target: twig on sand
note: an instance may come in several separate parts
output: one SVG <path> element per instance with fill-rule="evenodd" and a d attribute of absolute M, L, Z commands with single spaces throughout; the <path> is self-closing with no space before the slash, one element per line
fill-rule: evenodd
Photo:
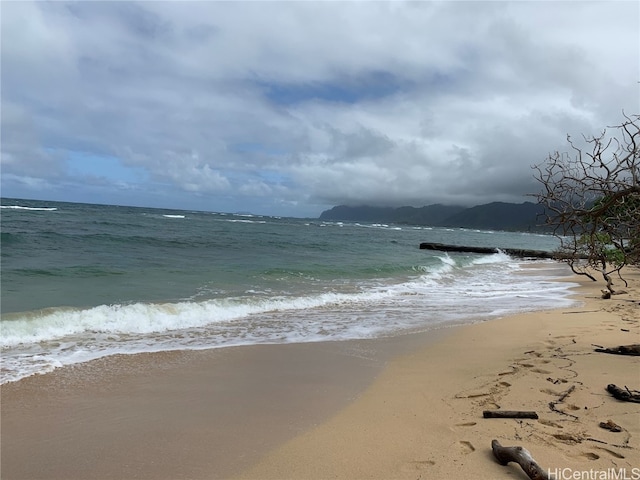
<path fill-rule="evenodd" d="M 557 409 L 556 405 L 563 402 L 575 389 L 575 385 L 573 385 L 559 397 L 558 400 L 550 402 L 549 407 L 552 411 L 563 415 L 571 417 L 578 421 L 578 417 L 574 415 L 565 412 Z"/>

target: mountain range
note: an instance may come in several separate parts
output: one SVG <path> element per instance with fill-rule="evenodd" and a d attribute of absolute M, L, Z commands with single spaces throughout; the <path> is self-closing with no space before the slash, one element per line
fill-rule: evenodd
<path fill-rule="evenodd" d="M 319 219 L 326 221 L 356 221 L 416 225 L 438 227 L 453 227 L 498 230 L 513 231 L 544 231 L 544 209 L 542 205 L 526 202 L 520 204 L 499 202 L 494 202 L 473 207 L 451 206 L 436 204 L 420 207 L 405 206 L 396 208 L 392 207 L 352 206 L 341 205 L 322 212 Z"/>

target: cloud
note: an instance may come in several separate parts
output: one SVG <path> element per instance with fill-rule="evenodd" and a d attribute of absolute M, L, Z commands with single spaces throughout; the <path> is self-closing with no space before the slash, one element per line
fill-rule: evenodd
<path fill-rule="evenodd" d="M 438 202 L 469 205 L 498 200 L 521 202 L 536 189 L 530 168 L 556 149 L 567 150 L 565 135 L 592 134 L 619 121 L 623 110 L 635 114 L 640 103 L 638 34 L 640 6 L 633 2 L 3 2 L 2 7 L 2 195 L 58 198 L 221 210 L 238 210 L 285 215 L 314 216 L 332 204 L 421 205 Z M 70 198 L 77 190 L 83 197 Z"/>

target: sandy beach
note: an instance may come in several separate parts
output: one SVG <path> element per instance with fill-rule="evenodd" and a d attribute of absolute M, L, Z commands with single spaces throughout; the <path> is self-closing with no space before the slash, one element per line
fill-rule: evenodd
<path fill-rule="evenodd" d="M 500 466 L 491 455 L 491 439 L 497 439 L 505 446 L 519 445 L 529 450 L 540 465 L 563 479 L 574 472 L 625 469 L 626 478 L 640 478 L 640 404 L 615 400 L 605 389 L 608 384 L 640 390 L 640 358 L 595 352 L 596 345 L 607 347 L 640 343 L 640 273 L 629 270 L 627 293 L 605 301 L 599 298 L 601 284 L 571 277 L 582 285 L 575 292 L 581 304 L 570 309 L 536 312 L 417 335 L 381 340 L 261 346 L 109 357 L 2 386 L 2 479 L 205 479 L 228 478 L 257 479 L 354 479 L 527 478 L 517 465 Z M 489 409 L 537 411 L 539 419 L 483 419 L 482 412 Z M 598 425 L 610 420 L 622 428 L 620 432 L 607 431 Z"/>

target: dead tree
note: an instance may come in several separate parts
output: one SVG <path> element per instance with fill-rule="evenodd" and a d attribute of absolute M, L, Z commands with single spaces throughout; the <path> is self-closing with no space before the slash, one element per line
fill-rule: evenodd
<path fill-rule="evenodd" d="M 560 241 L 559 257 L 569 265 L 574 273 L 587 276 L 595 281 L 592 271 L 600 271 L 610 292 L 614 293 L 611 275 L 615 273 L 626 284 L 619 271 L 626 265 L 640 265 L 640 115 L 624 116 L 625 120 L 619 125 L 604 130 L 599 136 L 583 137 L 583 143 L 576 142 L 567 136 L 572 153 L 551 153 L 544 163 L 534 166 L 534 177 L 542 186 L 541 192 L 534 195 L 545 208 L 545 222 Z"/>

